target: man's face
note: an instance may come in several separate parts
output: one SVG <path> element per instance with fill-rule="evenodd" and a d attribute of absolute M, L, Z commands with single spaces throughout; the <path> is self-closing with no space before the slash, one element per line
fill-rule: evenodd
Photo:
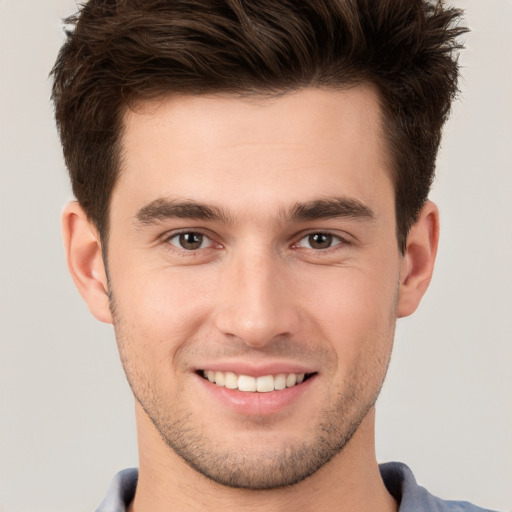
<path fill-rule="evenodd" d="M 126 114 L 121 174 L 112 196 L 108 258 L 111 300 L 115 329 L 125 371 L 138 402 L 169 447 L 200 472 L 218 482 L 232 486 L 267 488 L 294 483 L 314 472 L 339 453 L 372 408 L 384 378 L 391 351 L 402 257 L 397 249 L 393 185 L 385 158 L 377 96 L 371 88 L 358 87 L 344 91 L 309 89 L 272 99 L 257 97 L 242 99 L 226 96 L 171 97 L 157 102 L 145 102 Z"/>

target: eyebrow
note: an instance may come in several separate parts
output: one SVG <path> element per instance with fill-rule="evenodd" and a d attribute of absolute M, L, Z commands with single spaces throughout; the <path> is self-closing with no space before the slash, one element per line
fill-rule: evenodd
<path fill-rule="evenodd" d="M 337 218 L 346 218 L 352 220 L 375 220 L 375 215 L 371 209 L 361 202 L 355 199 L 343 197 L 330 198 L 301 203 L 294 205 L 289 215 L 290 218 L 295 221 L 302 221 L 317 220 Z"/>
<path fill-rule="evenodd" d="M 167 219 L 188 219 L 220 222 L 226 224 L 234 224 L 234 218 L 221 207 L 187 200 L 183 201 L 164 198 L 158 198 L 141 208 L 135 216 L 136 222 L 143 225 L 148 225 Z M 358 200 L 344 197 L 329 198 L 296 203 L 280 217 L 294 222 L 340 218 L 344 218 L 352 220 L 374 220 L 375 216 L 370 208 Z"/>
<path fill-rule="evenodd" d="M 183 201 L 159 198 L 142 207 L 137 213 L 135 217 L 138 223 L 144 225 L 148 225 L 163 220 L 175 218 L 214 221 L 219 221 L 227 224 L 232 222 L 231 216 L 221 208 L 211 205 L 190 201 Z"/>

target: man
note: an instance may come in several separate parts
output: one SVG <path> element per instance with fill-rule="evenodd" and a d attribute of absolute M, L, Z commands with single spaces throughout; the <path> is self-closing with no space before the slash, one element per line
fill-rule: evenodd
<path fill-rule="evenodd" d="M 63 212 L 63 229 L 70 273 L 95 318 L 114 325 L 123 367 L 135 397 L 140 460 L 139 470 L 118 474 L 99 510 L 293 510 L 322 511 L 345 510 L 483 510 L 462 502 L 442 502 L 417 485 L 408 467 L 398 464 L 377 466 L 374 445 L 374 408 L 390 358 L 396 318 L 413 314 L 429 284 L 437 249 L 439 226 L 437 207 L 427 199 L 442 127 L 456 91 L 459 10 L 417 1 L 178 1 L 90 1 L 70 23 L 75 24 L 53 70 L 56 116 L 76 199 Z"/>

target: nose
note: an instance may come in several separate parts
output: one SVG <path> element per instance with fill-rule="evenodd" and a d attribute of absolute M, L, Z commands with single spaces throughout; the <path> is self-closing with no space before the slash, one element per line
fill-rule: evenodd
<path fill-rule="evenodd" d="M 292 275 L 285 262 L 281 261 L 279 257 L 271 254 L 249 255 L 240 254 L 231 260 L 221 277 L 215 322 L 216 328 L 226 336 L 233 337 L 254 348 L 262 348 L 277 338 L 293 336 L 299 328 L 301 316 L 293 294 Z"/>

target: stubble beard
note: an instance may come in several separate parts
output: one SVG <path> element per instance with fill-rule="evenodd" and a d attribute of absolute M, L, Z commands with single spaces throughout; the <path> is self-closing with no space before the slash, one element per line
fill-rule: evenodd
<path fill-rule="evenodd" d="M 358 411 L 358 415 L 354 416 L 346 405 L 350 397 L 341 398 L 336 411 L 324 411 L 311 439 L 298 441 L 290 441 L 276 449 L 265 449 L 265 439 L 260 439 L 257 427 L 254 433 L 254 441 L 247 452 L 243 446 L 238 445 L 233 449 L 218 449 L 215 445 L 215 440 L 209 439 L 204 430 L 192 428 L 190 415 L 185 415 L 172 421 L 164 421 L 155 414 L 151 404 L 137 399 L 169 448 L 178 455 L 192 468 L 209 479 L 219 484 L 233 488 L 260 490 L 274 489 L 293 485 L 302 481 L 316 472 L 333 458 L 342 452 L 374 404 L 375 399 Z M 253 448 L 259 444 L 258 449 Z"/>
<path fill-rule="evenodd" d="M 308 439 L 286 442 L 277 449 L 258 446 L 257 450 L 252 449 L 258 444 L 258 427 L 255 428 L 255 441 L 250 447 L 239 445 L 228 448 L 218 446 L 215 439 L 209 438 L 207 426 L 197 426 L 197 420 L 183 402 L 164 404 L 153 388 L 148 377 L 137 368 L 129 354 L 129 345 L 133 342 L 128 336 L 114 302 L 111 296 L 111 305 L 117 341 L 124 370 L 129 384 L 136 399 L 168 447 L 193 469 L 207 478 L 219 484 L 233 488 L 260 490 L 275 489 L 293 485 L 309 477 L 342 452 L 374 405 L 380 392 L 389 362 L 389 353 L 384 366 L 380 361 L 381 375 L 377 376 L 367 370 L 373 366 L 367 363 L 366 368 L 354 367 L 346 379 L 344 390 L 336 392 L 336 397 L 321 412 L 317 423 Z M 376 363 L 373 368 L 380 367 Z"/>

